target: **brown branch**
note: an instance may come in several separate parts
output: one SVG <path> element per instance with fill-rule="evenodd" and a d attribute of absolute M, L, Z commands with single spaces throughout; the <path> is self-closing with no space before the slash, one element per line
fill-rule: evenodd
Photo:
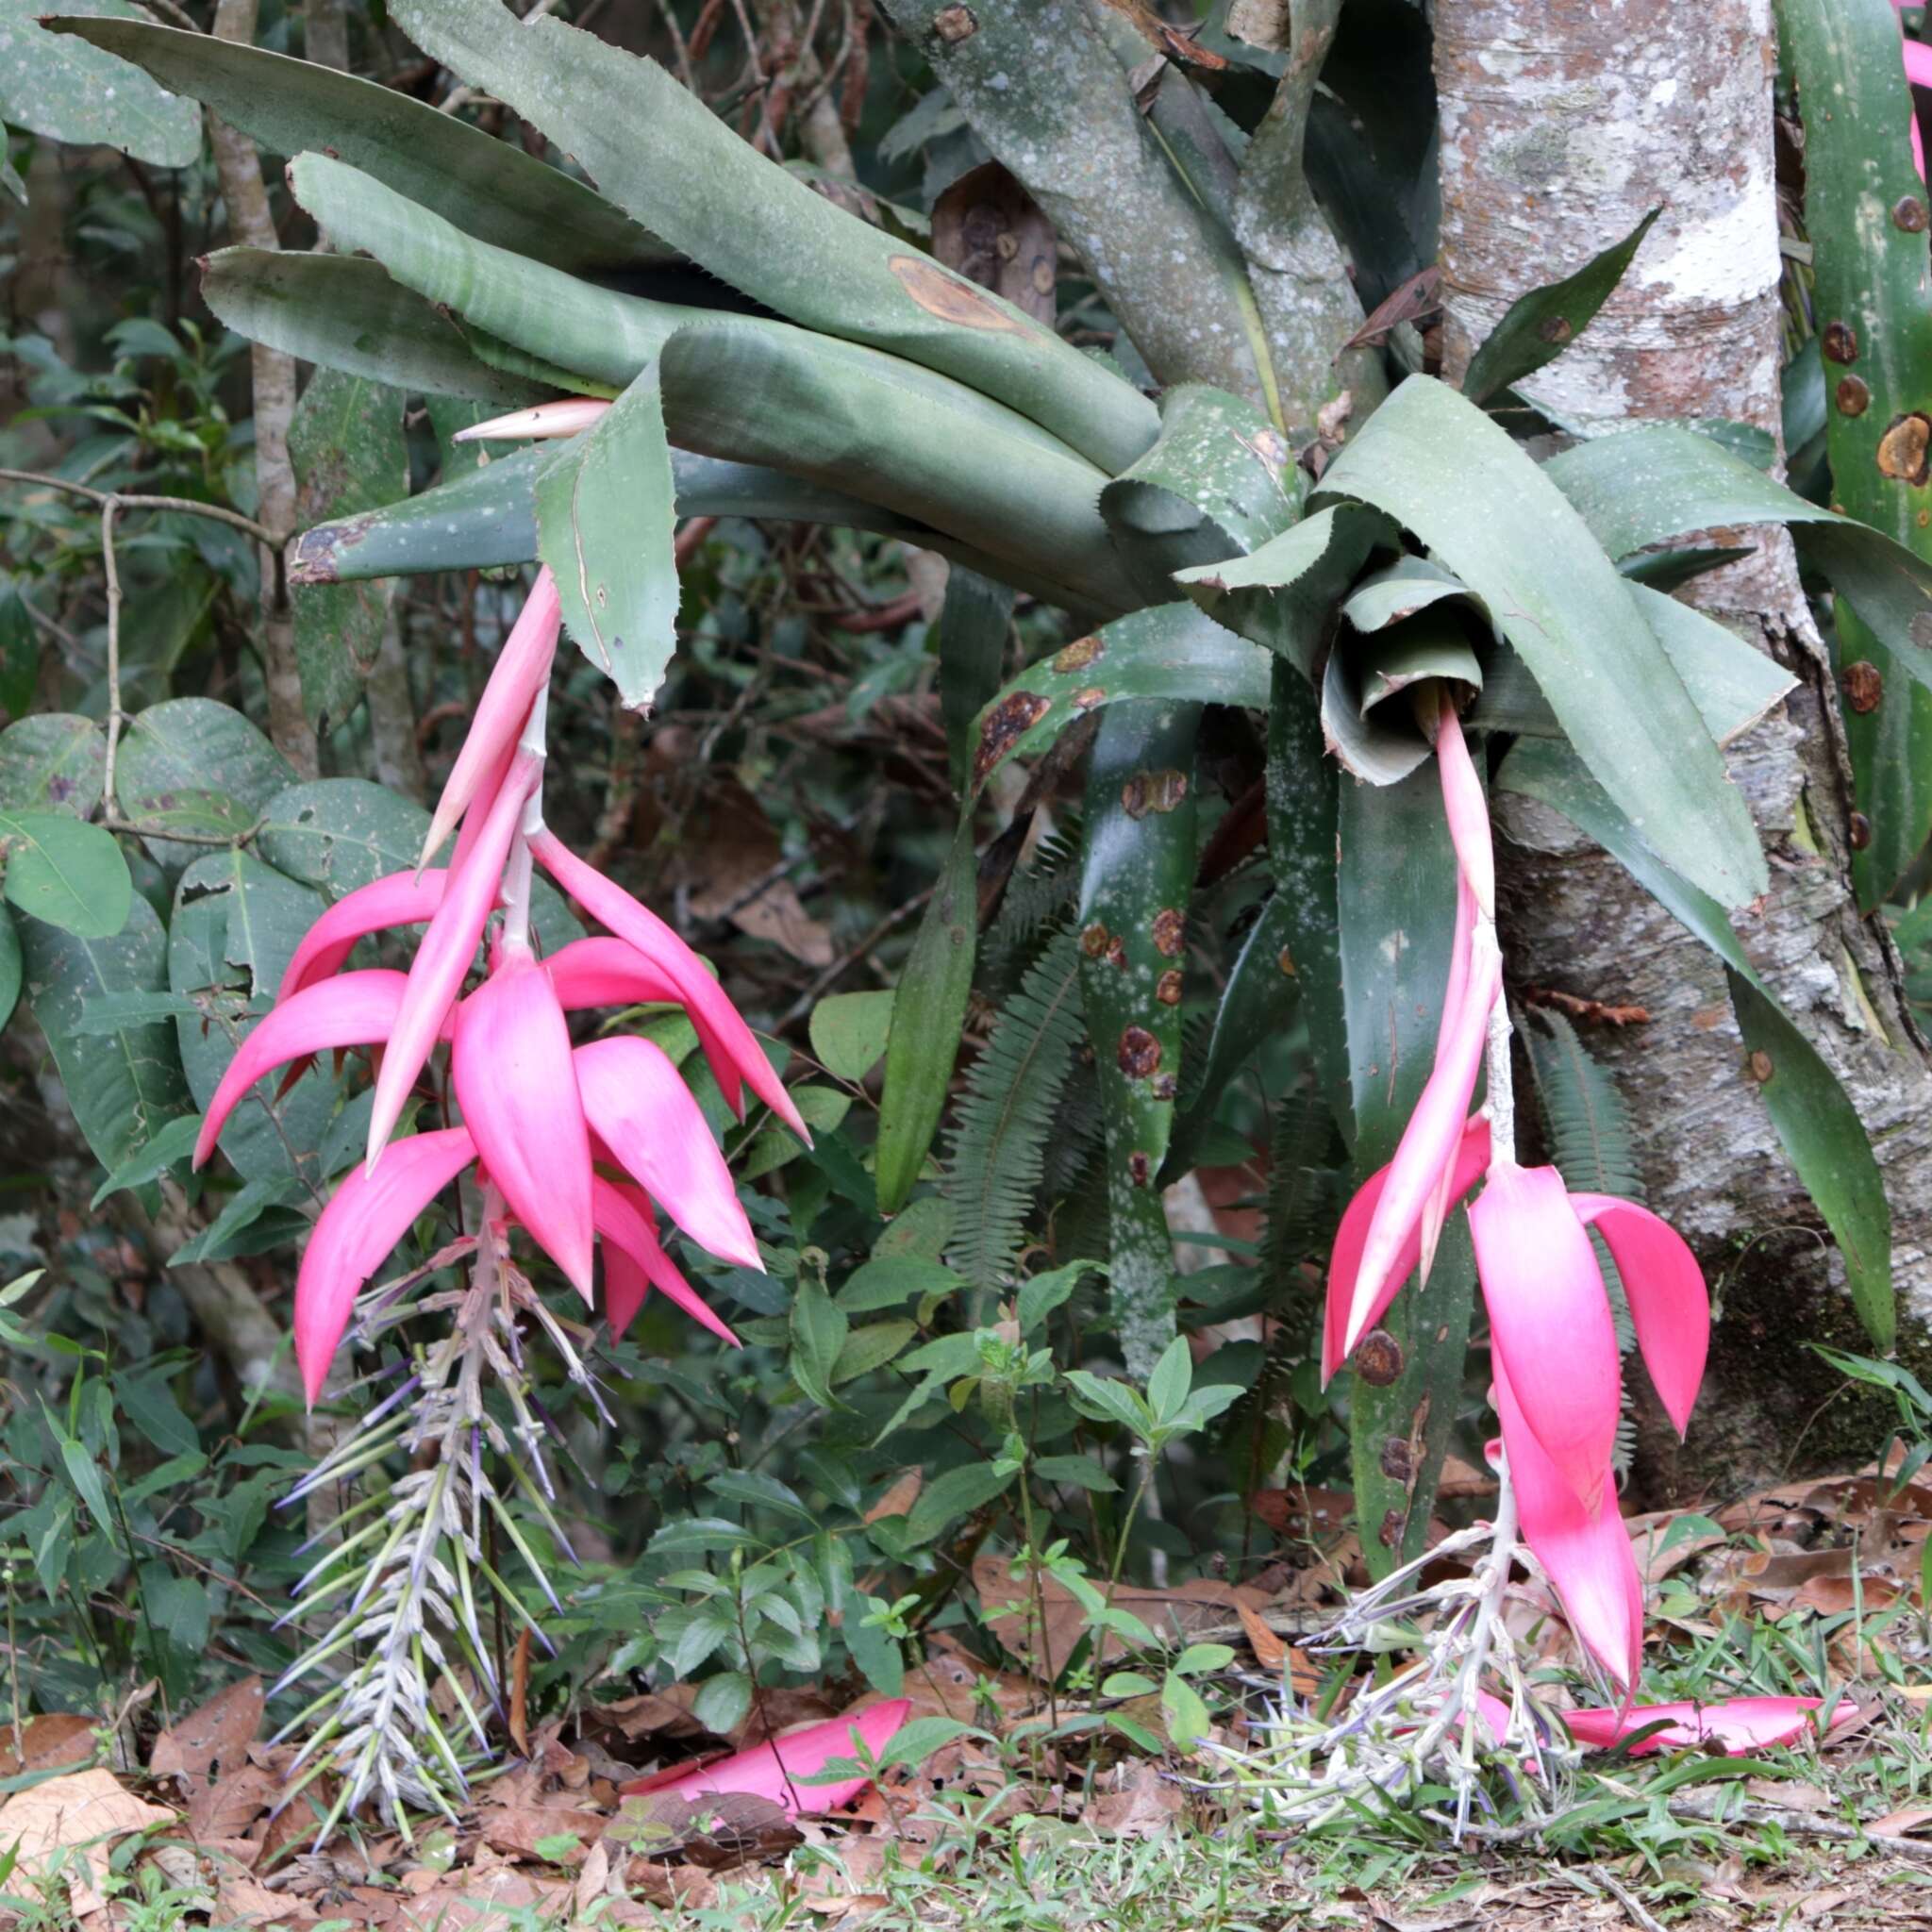
<path fill-rule="evenodd" d="M 260 554 L 261 608 L 258 645 L 268 694 L 269 736 L 301 778 L 313 778 L 319 771 L 316 736 L 304 706 L 281 551 L 297 523 L 295 480 L 287 444 L 296 399 L 295 358 L 257 342 L 251 350 L 259 518 L 272 537 Z M 255 144 L 210 110 L 207 120 L 233 242 L 275 250 L 278 242 Z M 259 0 L 218 0 L 212 31 L 217 39 L 245 46 L 255 42 Z"/>

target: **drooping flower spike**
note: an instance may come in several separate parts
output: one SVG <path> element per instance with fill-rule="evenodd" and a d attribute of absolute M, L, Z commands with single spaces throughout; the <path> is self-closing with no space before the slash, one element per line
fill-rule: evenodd
<path fill-rule="evenodd" d="M 1708 1703 L 1677 1703 L 1613 1708 L 1591 1707 L 1562 1712 L 1563 1720 L 1578 1742 L 1593 1749 L 1610 1749 L 1651 1726 L 1663 1726 L 1629 1746 L 1627 1756 L 1641 1757 L 1664 1750 L 1716 1748 L 1730 1756 L 1745 1756 L 1766 1747 L 1799 1743 L 1814 1733 L 1815 1714 L 1823 1708 L 1823 1700 L 1811 1697 L 1770 1696 L 1731 1698 Z M 1858 1708 L 1847 1698 L 1836 1703 L 1825 1726 L 1827 1732 L 1851 1721 Z"/>
<path fill-rule="evenodd" d="M 1643 1588 L 1610 1492 L 1612 1455 L 1621 1403 L 1621 1362 L 1608 1297 L 1589 1229 L 1603 1235 L 1624 1288 L 1641 1348 L 1666 1409 L 1682 1434 L 1702 1378 L 1710 1330 L 1707 1292 L 1691 1251 L 1666 1223 L 1633 1201 L 1569 1191 L 1554 1167 L 1523 1167 L 1515 1160 L 1506 1024 L 1491 1037 L 1502 992 L 1500 949 L 1496 941 L 1493 851 L 1483 789 L 1445 686 L 1430 700 L 1438 770 L 1456 865 L 1457 917 L 1434 1065 L 1391 1163 L 1366 1181 L 1344 1212 L 1331 1254 L 1322 1350 L 1324 1385 L 1417 1271 L 1425 1279 L 1441 1227 L 1454 1206 L 1480 1186 L 1467 1212 L 1491 1332 L 1494 1399 L 1524 1538 L 1558 1593 L 1579 1640 L 1626 1694 L 1634 1690 L 1641 1660 Z M 1468 1109 L 1488 1047 L 1493 1092 L 1475 1116 Z M 1488 1116 L 1500 1104 L 1500 1140 Z"/>
<path fill-rule="evenodd" d="M 220 1084 L 199 1129 L 195 1165 L 206 1162 L 238 1103 L 275 1067 L 356 1047 L 380 1048 L 366 1161 L 341 1182 L 311 1233 L 297 1276 L 295 1350 L 310 1403 L 321 1391 L 358 1292 L 437 1194 L 473 1165 L 484 1190 L 483 1243 L 501 1242 L 511 1224 L 522 1226 L 590 1302 L 596 1247 L 604 1253 L 606 1310 L 614 1332 L 623 1332 L 653 1287 L 734 1347 L 738 1340 L 682 1277 L 658 1237 L 657 1203 L 697 1242 L 737 1266 L 762 1269 L 756 1241 L 705 1118 L 667 1055 L 645 1041 L 617 1037 L 573 1048 L 564 1013 L 595 1003 L 671 1002 L 686 1006 L 723 1090 L 736 1106 L 742 1080 L 803 1136 L 803 1121 L 750 1030 L 701 961 L 675 933 L 543 829 L 540 805 L 546 682 L 558 633 L 557 587 L 545 571 L 502 652 L 440 806 L 430 848 L 460 824 L 449 869 L 391 874 L 344 896 L 316 922 L 291 957 L 275 1008 L 253 1026 Z M 618 936 L 569 945 L 549 962 L 537 959 L 527 931 L 533 852 L 541 847 L 548 869 Z M 462 1124 L 391 1140 L 438 1041 L 448 1041 L 450 1083 Z M 380 931 L 426 924 L 408 971 L 341 972 L 358 941 Z M 480 985 L 464 994 L 493 912 L 502 909 Z M 597 1174 L 593 1162 L 632 1177 L 620 1182 Z"/>

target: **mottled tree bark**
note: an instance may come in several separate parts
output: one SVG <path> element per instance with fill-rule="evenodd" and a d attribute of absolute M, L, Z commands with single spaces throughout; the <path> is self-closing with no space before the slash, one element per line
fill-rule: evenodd
<path fill-rule="evenodd" d="M 1664 212 L 1607 309 L 1558 360 L 1522 387 L 1554 416 L 1599 433 L 1640 419 L 1718 416 L 1779 430 L 1778 245 L 1773 182 L 1771 0 L 1712 0 L 1690 24 L 1674 0 L 1438 0 L 1436 61 L 1442 117 L 1442 267 L 1451 376 L 1517 295 L 1571 272 L 1661 204 Z M 1811 1339 L 1864 1345 L 1842 1290 L 1843 1270 L 1780 1146 L 1752 1078 L 1717 962 L 1603 855 L 1544 808 L 1506 795 L 1498 808 L 1505 841 L 1504 926 L 1513 990 L 1542 987 L 1649 1010 L 1649 1022 L 1624 1029 L 1585 1026 L 1589 1049 L 1612 1067 L 1635 1118 L 1649 1198 L 1699 1249 L 1718 1307 L 1710 1379 L 1683 1450 L 1654 1409 L 1645 1419 L 1641 1481 L 1655 1494 L 1730 1491 L 1786 1464 L 1871 1451 L 1882 1424 L 1870 1414 L 1799 1441 L 1837 1380 L 1802 1344 Z M 1880 930 L 1857 917 L 1849 884 L 1849 789 L 1835 688 L 1782 536 L 1755 531 L 1756 555 L 1686 592 L 1784 663 L 1801 682 L 1786 705 L 1730 749 L 1731 774 L 1749 799 L 1771 859 L 1772 891 L 1734 922 L 1754 959 L 1847 1086 L 1877 1146 L 1892 1205 L 1904 1354 L 1924 1353 L 1932 1298 L 1932 1072 L 1903 1001 L 1897 959 Z"/>

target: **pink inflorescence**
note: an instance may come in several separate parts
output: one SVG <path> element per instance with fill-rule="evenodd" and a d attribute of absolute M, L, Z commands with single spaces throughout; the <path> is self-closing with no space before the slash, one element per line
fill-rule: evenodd
<path fill-rule="evenodd" d="M 622 1333 L 653 1286 L 734 1346 L 737 1339 L 681 1276 L 658 1241 L 657 1208 L 711 1254 L 759 1269 L 758 1250 L 724 1159 L 675 1065 L 650 1041 L 619 1037 L 573 1047 L 565 1014 L 585 1006 L 648 1001 L 683 1004 L 725 1099 L 741 1119 L 745 1085 L 804 1140 L 805 1125 L 749 1027 L 702 962 L 668 925 L 555 838 L 541 819 L 543 703 L 561 623 L 557 586 L 545 568 L 497 660 L 437 810 L 417 871 L 391 874 L 344 896 L 315 923 L 291 958 L 275 1007 L 250 1032 L 223 1078 L 199 1131 L 194 1165 L 207 1161 L 234 1106 L 274 1067 L 354 1046 L 381 1048 L 365 1162 L 341 1180 L 312 1231 L 297 1274 L 295 1351 L 310 1403 L 321 1389 L 360 1289 L 440 1191 L 474 1165 L 499 1234 L 514 1221 L 591 1303 L 594 1252 L 602 1244 L 607 1319 Z M 526 918 L 533 860 L 611 933 L 537 958 Z M 392 1140 L 432 1053 L 444 1042 L 461 1124 Z M 360 938 L 413 924 L 425 926 L 409 971 L 341 971 Z M 464 991 L 494 913 L 501 909 L 480 983 Z M 424 869 L 453 831 L 458 844 L 447 871 Z"/>
<path fill-rule="evenodd" d="M 1468 1212 L 1478 1274 L 1491 1327 L 1493 1397 L 1502 1425 L 1496 1459 L 1507 1458 L 1524 1538 L 1562 1599 L 1578 1638 L 1626 1693 L 1637 1684 L 1642 1635 L 1642 1586 L 1615 1505 L 1610 1467 L 1621 1401 L 1621 1360 L 1607 1290 L 1588 1229 L 1600 1234 L 1616 1264 L 1645 1362 L 1665 1407 L 1682 1434 L 1701 1382 L 1710 1329 L 1707 1293 L 1694 1256 L 1670 1225 L 1636 1202 L 1569 1191 L 1555 1167 L 1524 1167 L 1493 1145 L 1489 1109 L 1469 1112 L 1503 983 L 1493 923 L 1493 863 L 1487 806 L 1452 704 L 1444 697 L 1436 731 L 1437 758 L 1457 866 L 1457 909 L 1453 955 L 1434 1067 L 1390 1165 L 1369 1178 L 1346 1209 L 1331 1255 L 1324 1334 L 1324 1380 L 1332 1375 L 1384 1313 L 1412 1272 L 1426 1276 L 1446 1213 L 1483 1183 Z"/>

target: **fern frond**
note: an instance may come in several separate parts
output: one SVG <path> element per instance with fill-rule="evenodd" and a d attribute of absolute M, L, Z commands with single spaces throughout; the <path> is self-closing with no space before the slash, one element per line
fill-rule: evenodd
<path fill-rule="evenodd" d="M 1059 1096 L 1045 1152 L 1041 1196 L 1049 1206 L 1074 1191 L 1105 1137 L 1098 1079 L 1091 1060 L 1076 1056 L 1070 1067 Z"/>
<path fill-rule="evenodd" d="M 1642 1199 L 1628 1111 L 1608 1073 L 1591 1058 L 1569 1020 L 1557 1012 L 1543 1009 L 1527 1017 L 1535 1022 L 1523 1029 L 1556 1163 L 1570 1190 Z"/>
<path fill-rule="evenodd" d="M 956 1204 L 953 1263 L 969 1282 L 984 1291 L 1009 1282 L 1044 1171 L 1046 1143 L 1065 1086 L 1069 1062 L 1082 1033 L 1078 944 L 1073 933 L 1062 931 L 1053 938 L 1001 1008 L 985 1048 L 970 1070 L 948 1152 L 946 1191 Z"/>
<path fill-rule="evenodd" d="M 1342 1208 L 1343 1155 L 1331 1113 L 1313 1086 L 1292 1090 L 1277 1106 L 1273 1131 L 1262 1255 L 1272 1286 L 1271 1304 L 1283 1320 L 1297 1324 L 1309 1300 L 1308 1283 L 1299 1265 L 1311 1257 L 1324 1258 Z"/>
<path fill-rule="evenodd" d="M 1080 821 L 1076 815 L 1064 820 L 1058 830 L 1038 841 L 1027 865 L 1008 881 L 997 914 L 980 944 L 981 982 L 989 996 L 997 1000 L 1017 984 L 1038 952 L 1041 937 L 1072 902 L 1080 879 L 1081 840 Z"/>

